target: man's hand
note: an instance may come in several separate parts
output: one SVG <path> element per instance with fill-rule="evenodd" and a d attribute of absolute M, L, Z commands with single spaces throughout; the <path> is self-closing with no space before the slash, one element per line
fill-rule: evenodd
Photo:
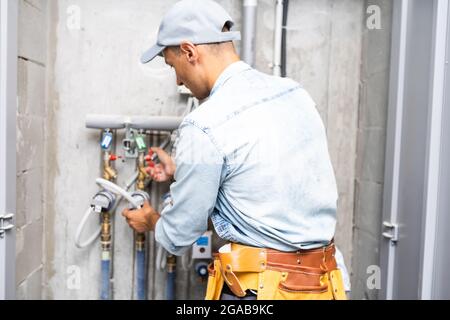
<path fill-rule="evenodd" d="M 148 168 L 148 172 L 153 180 L 157 182 L 163 182 L 171 180 L 173 178 L 176 168 L 175 162 L 173 160 L 167 152 L 160 148 L 153 147 L 151 150 L 156 153 L 160 161 L 161 162 L 155 165 L 156 166 Z"/>
<path fill-rule="evenodd" d="M 124 209 L 122 213 L 130 227 L 139 233 L 144 233 L 148 231 L 154 231 L 156 223 L 161 216 L 149 205 L 148 201 L 145 201 L 143 207 L 140 209 L 134 210 Z"/>

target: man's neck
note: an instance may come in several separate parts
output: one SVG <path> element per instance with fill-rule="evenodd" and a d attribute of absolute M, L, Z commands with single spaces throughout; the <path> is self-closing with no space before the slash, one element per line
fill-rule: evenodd
<path fill-rule="evenodd" d="M 236 62 L 240 61 L 240 59 L 238 55 L 234 54 L 231 55 L 222 57 L 221 58 L 216 60 L 216 63 L 212 64 L 210 69 L 209 72 L 208 87 L 210 92 L 212 90 L 216 82 L 222 73 L 232 64 Z"/>

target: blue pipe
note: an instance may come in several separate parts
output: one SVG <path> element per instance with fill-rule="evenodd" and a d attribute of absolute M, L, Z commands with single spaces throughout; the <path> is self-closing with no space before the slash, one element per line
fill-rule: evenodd
<path fill-rule="evenodd" d="M 137 274 L 137 299 L 140 300 L 146 300 L 146 282 L 145 261 L 145 250 L 137 250 L 136 252 Z"/>
<path fill-rule="evenodd" d="M 166 296 L 167 300 L 175 300 L 175 288 L 176 288 L 175 284 L 176 274 L 175 270 L 171 271 L 170 270 L 167 274 L 166 292 Z"/>
<path fill-rule="evenodd" d="M 109 259 L 107 260 L 102 260 L 101 263 L 101 277 L 102 281 L 101 286 L 101 299 L 104 300 L 110 300 L 110 274 L 111 260 Z"/>

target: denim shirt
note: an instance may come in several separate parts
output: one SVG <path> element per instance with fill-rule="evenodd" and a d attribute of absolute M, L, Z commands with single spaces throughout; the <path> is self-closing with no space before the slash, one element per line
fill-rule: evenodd
<path fill-rule="evenodd" d="M 335 236 L 336 210 L 338 196 L 335 178 L 328 150 L 326 133 L 323 123 L 311 97 L 299 84 L 290 79 L 274 77 L 257 71 L 243 62 L 236 62 L 228 67 L 217 80 L 208 100 L 190 114 L 182 121 L 175 159 L 176 166 L 175 181 L 171 186 L 172 204 L 164 209 L 157 223 L 155 233 L 156 240 L 172 254 L 182 255 L 207 229 L 210 217 L 217 233 L 223 239 L 251 246 L 271 248 L 284 251 L 315 248 L 325 245 Z"/>

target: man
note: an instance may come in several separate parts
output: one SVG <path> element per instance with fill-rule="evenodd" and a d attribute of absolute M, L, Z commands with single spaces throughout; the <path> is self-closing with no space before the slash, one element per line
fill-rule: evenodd
<path fill-rule="evenodd" d="M 207 229 L 210 217 L 218 235 L 231 243 L 221 249 L 210 269 L 206 299 L 345 299 L 341 273 L 336 264 L 333 239 L 335 231 L 337 192 L 334 174 L 328 152 L 325 130 L 312 98 L 301 86 L 292 80 L 273 77 L 256 71 L 239 59 L 232 41 L 241 39 L 239 32 L 232 32 L 233 21 L 224 9 L 211 0 L 184 0 L 175 4 L 163 19 L 159 30 L 157 44 L 143 55 L 142 62 L 147 63 L 158 55 L 163 55 L 166 63 L 175 69 L 178 85 L 185 85 L 200 100 L 208 99 L 182 121 L 175 161 L 161 149 L 154 148 L 162 163 L 151 170 L 151 176 L 156 181 L 175 180 L 171 187 L 173 203 L 159 215 L 147 202 L 141 210 L 123 212 L 130 226 L 138 232 L 155 231 L 156 240 L 173 254 L 182 255 Z"/>

